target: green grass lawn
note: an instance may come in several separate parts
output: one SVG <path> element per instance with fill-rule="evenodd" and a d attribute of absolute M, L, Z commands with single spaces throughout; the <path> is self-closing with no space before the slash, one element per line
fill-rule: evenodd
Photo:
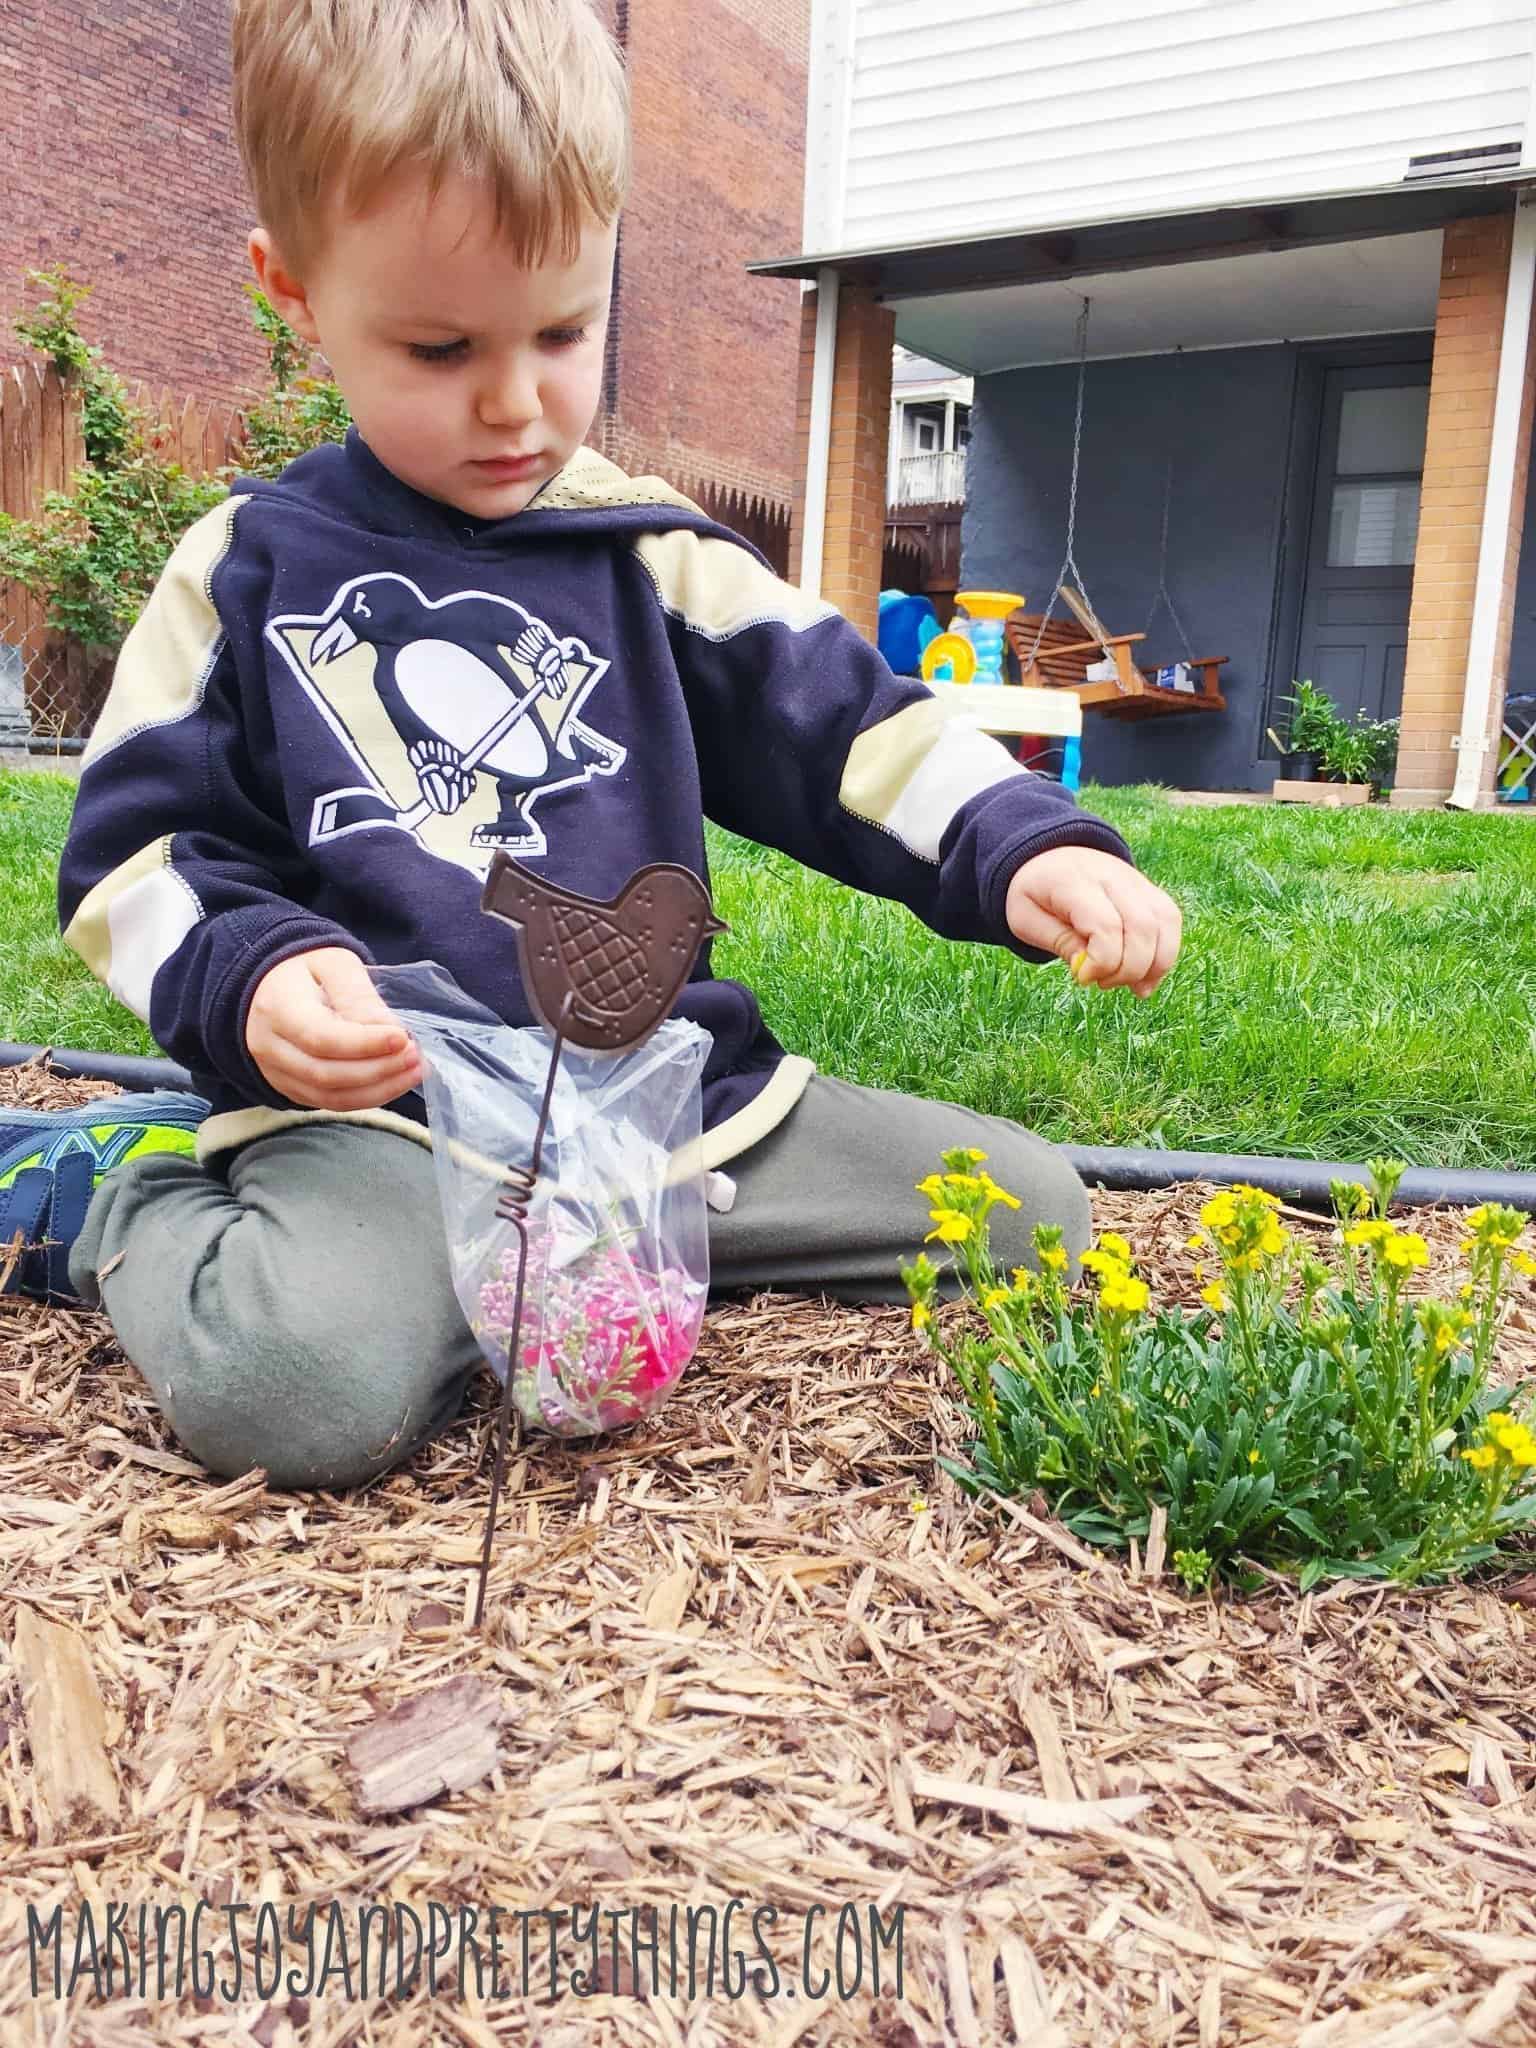
<path fill-rule="evenodd" d="M 734 931 L 715 951 L 719 970 L 750 982 L 782 1041 L 844 1078 L 954 1099 L 1019 1118 L 1057 1140 L 1355 1158 L 1389 1150 L 1415 1163 L 1536 1167 L 1536 820 L 1269 807 L 1176 807 L 1149 789 L 1089 791 L 1084 799 L 1125 831 L 1144 869 L 1180 898 L 1186 917 L 1184 958 L 1152 1000 L 1076 988 L 1061 967 L 1029 968 L 996 948 L 952 946 L 931 936 L 905 911 L 855 895 L 775 854 L 712 834 L 715 898 Z M 9 910 L 0 968 L 0 1037 L 63 1046 L 151 1052 L 144 1030 L 88 977 L 56 935 L 53 874 L 74 785 L 51 775 L 0 775 L 0 883 Z"/>

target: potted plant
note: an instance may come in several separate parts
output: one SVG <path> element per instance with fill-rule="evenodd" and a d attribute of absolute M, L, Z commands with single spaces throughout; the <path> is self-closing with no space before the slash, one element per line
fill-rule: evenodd
<path fill-rule="evenodd" d="M 1286 745 L 1283 749 L 1289 780 L 1314 781 L 1327 742 L 1341 722 L 1331 699 L 1308 679 L 1293 683 L 1293 693 L 1285 701 L 1291 706 Z"/>

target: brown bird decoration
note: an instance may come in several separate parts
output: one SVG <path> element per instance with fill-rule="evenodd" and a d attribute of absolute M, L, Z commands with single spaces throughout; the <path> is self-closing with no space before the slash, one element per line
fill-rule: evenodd
<path fill-rule="evenodd" d="M 713 913 L 708 891 L 696 875 L 683 866 L 656 862 L 637 871 L 613 900 L 603 902 L 563 889 L 499 851 L 493 858 L 482 898 L 482 910 L 517 927 L 525 992 L 537 1018 L 568 1041 L 591 1050 L 617 1052 L 640 1044 L 668 1015 L 706 940 L 728 929 Z"/>
<path fill-rule="evenodd" d="M 597 1052 L 619 1053 L 641 1045 L 669 1013 L 706 939 L 728 929 L 715 915 L 702 880 L 680 864 L 656 863 L 639 869 L 612 900 L 604 902 L 561 888 L 499 851 L 493 857 L 482 896 L 482 910 L 516 927 L 525 992 L 536 1017 L 555 1035 L 528 1163 L 509 1167 L 495 1214 L 517 1233 L 520 1252 L 473 1626 L 483 1618 L 498 1503 L 506 1474 L 527 1269 L 528 1215 L 538 1181 L 562 1044 L 569 1042 Z"/>

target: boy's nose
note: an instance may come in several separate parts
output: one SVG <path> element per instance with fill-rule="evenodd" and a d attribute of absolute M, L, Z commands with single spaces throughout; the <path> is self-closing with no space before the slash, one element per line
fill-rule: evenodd
<path fill-rule="evenodd" d="M 541 412 L 537 378 L 532 366 L 522 359 L 500 363 L 481 388 L 478 407 L 482 423 L 492 427 L 521 426 L 536 420 Z"/>

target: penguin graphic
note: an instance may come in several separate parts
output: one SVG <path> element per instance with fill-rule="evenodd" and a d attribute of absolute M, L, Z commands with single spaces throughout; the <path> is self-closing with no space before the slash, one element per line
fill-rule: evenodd
<path fill-rule="evenodd" d="M 562 637 L 515 602 L 482 592 L 461 592 L 433 602 L 404 576 L 387 572 L 355 579 L 342 587 L 319 618 L 273 620 L 267 629 L 369 778 L 368 787 L 333 790 L 316 801 L 311 843 L 384 823 L 416 832 L 431 815 L 452 816 L 469 801 L 482 774 L 495 784 L 498 812 L 468 832 L 470 849 L 542 854 L 547 843 L 532 815 L 535 802 L 552 791 L 617 771 L 627 751 L 586 725 L 577 714 L 609 665 L 575 637 Z M 363 644 L 374 652 L 369 691 L 403 745 L 418 799 L 403 810 L 388 800 L 384 779 L 357 737 L 366 720 L 347 716 L 347 690 L 327 688 L 329 672 Z M 294 628 L 311 627 L 306 657 L 300 659 Z"/>

